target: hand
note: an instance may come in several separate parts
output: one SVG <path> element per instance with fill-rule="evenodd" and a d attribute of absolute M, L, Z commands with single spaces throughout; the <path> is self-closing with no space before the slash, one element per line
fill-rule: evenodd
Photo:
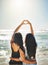
<path fill-rule="evenodd" d="M 22 61 L 21 57 L 20 56 L 19 60 Z"/>
<path fill-rule="evenodd" d="M 14 59 L 10 57 L 10 60 L 12 60 Z"/>
<path fill-rule="evenodd" d="M 28 24 L 28 21 L 26 20 L 22 21 L 25 23 L 23 24 Z"/>
<path fill-rule="evenodd" d="M 24 21 L 20 24 L 32 24 L 27 20 L 22 20 Z"/>
<path fill-rule="evenodd" d="M 20 25 L 23 25 L 25 20 L 24 19 Z"/>

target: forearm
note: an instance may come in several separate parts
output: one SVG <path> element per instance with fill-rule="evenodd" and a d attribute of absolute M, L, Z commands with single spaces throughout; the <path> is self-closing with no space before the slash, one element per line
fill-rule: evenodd
<path fill-rule="evenodd" d="M 21 23 L 15 30 L 14 33 L 18 31 L 22 25 Z"/>
<path fill-rule="evenodd" d="M 18 58 L 9 58 L 11 59 L 9 60 L 20 61 L 20 59 Z"/>
<path fill-rule="evenodd" d="M 22 24 L 20 24 L 15 30 L 12 36 L 11 41 L 12 43 L 14 36 L 15 31 L 17 34 L 17 32 L 20 28 Z"/>
<path fill-rule="evenodd" d="M 25 59 L 22 61 L 27 64 L 36 64 L 36 61 L 31 60 L 33 61 Z"/>
<path fill-rule="evenodd" d="M 10 58 L 11 60 L 18 61 L 18 62 L 21 61 L 27 64 L 36 64 L 36 61 L 32 60 L 32 61 L 25 59 L 14 58 Z"/>
<path fill-rule="evenodd" d="M 33 28 L 30 22 L 30 29 L 32 34 L 34 35 L 34 34 Z"/>

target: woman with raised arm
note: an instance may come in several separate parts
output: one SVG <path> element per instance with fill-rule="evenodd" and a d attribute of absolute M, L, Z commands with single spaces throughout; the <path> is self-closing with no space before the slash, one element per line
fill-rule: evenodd
<path fill-rule="evenodd" d="M 30 26 L 31 33 L 28 33 L 26 36 L 25 40 L 25 44 L 27 52 L 27 58 L 31 60 L 36 60 L 36 53 L 37 45 L 34 34 L 33 28 L 31 24 L 28 20 L 26 20 Z M 29 65 L 37 65 L 35 64 L 26 64 Z"/>

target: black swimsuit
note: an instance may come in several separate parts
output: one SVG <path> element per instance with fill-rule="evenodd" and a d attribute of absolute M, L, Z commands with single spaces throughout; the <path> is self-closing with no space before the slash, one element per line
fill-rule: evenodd
<path fill-rule="evenodd" d="M 20 61 L 18 61 L 10 60 L 9 65 L 22 65 L 24 64 Z M 14 52 L 12 48 L 12 53 L 11 57 L 14 58 L 19 58 L 20 57 L 19 50 L 18 52 Z"/>

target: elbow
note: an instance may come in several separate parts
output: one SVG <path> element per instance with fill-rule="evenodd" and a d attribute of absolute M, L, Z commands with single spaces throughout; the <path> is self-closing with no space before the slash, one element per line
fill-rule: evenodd
<path fill-rule="evenodd" d="M 22 58 L 21 61 L 24 62 L 25 62 L 25 58 Z"/>

